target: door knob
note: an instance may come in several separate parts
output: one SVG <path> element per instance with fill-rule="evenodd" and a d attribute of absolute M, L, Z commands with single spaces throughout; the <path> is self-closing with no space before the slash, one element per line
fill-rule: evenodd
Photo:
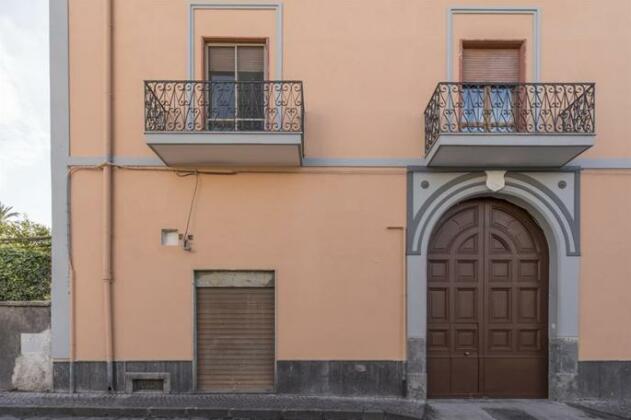
<path fill-rule="evenodd" d="M 464 354 L 465 356 L 469 356 L 470 354 L 470 352 L 469 351 L 465 351 Z"/>

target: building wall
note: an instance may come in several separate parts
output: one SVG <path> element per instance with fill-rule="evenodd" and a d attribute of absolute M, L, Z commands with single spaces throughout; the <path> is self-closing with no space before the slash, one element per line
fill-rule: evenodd
<path fill-rule="evenodd" d="M 627 304 L 631 295 L 631 290 L 628 280 L 631 274 L 631 267 L 627 261 L 631 251 L 631 245 L 628 239 L 631 228 L 626 216 L 631 214 L 631 171 L 612 170 L 608 171 L 589 170 L 583 172 L 581 205 L 582 255 L 580 294 L 581 309 L 580 316 L 580 339 L 579 354 L 580 360 L 629 360 L 631 356 L 631 335 L 623 326 L 631 323 L 631 310 Z"/>
<path fill-rule="evenodd" d="M 625 0 L 596 1 L 544 0 L 505 5 L 537 8 L 539 20 L 529 14 L 454 14 L 449 38 L 447 11 L 457 5 L 447 1 L 284 0 L 281 27 L 273 10 L 197 10 L 189 16 L 189 3 L 183 0 L 130 0 L 114 2 L 114 157 L 136 163 L 158 161 L 145 143 L 143 119 L 143 81 L 150 79 L 186 79 L 201 76 L 201 38 L 267 38 L 270 77 L 303 81 L 306 101 L 305 159 L 349 159 L 361 165 L 367 158 L 390 164 L 394 158 L 423 164 L 423 111 L 437 83 L 447 78 L 449 40 L 453 80 L 459 79 L 459 42 L 463 39 L 526 40 L 526 76 L 532 82 L 539 67 L 541 81 L 595 81 L 597 86 L 597 134 L 594 147 L 572 164 L 592 167 L 581 175 L 581 268 L 579 360 L 631 360 L 631 335 L 620 328 L 631 316 L 624 302 L 631 296 L 626 258 L 631 252 L 624 233 L 630 231 L 628 188 L 631 162 L 626 120 L 631 110 L 631 84 L 621 78 L 631 73 L 631 3 Z M 276 269 L 277 276 L 278 320 L 278 360 L 406 360 L 402 232 L 387 226 L 405 226 L 406 184 L 405 167 L 394 168 L 305 168 L 275 172 L 248 171 L 234 175 L 200 175 L 200 189 L 192 212 L 193 253 L 159 246 L 160 228 L 184 229 L 195 178 L 157 171 L 114 170 L 114 297 L 115 353 L 118 360 L 192 360 L 192 271 L 196 269 Z M 69 0 L 70 155 L 77 162 L 100 162 L 103 158 L 105 34 L 103 0 Z M 72 173 L 71 213 L 76 319 L 76 359 L 83 361 L 104 360 L 104 316 L 101 274 L 101 172 L 87 168 Z M 497 6 L 493 2 L 466 0 L 456 6 Z M 278 36 L 282 35 L 282 76 L 277 58 Z M 189 17 L 196 27 L 189 52 Z M 535 49 L 537 32 L 541 50 Z"/>
<path fill-rule="evenodd" d="M 173 173 L 121 170 L 115 175 L 114 272 L 115 353 L 120 360 L 192 360 L 193 322 L 192 290 L 193 270 L 215 269 L 274 270 L 276 274 L 277 312 L 277 358 L 284 360 L 404 360 L 404 290 L 402 231 L 388 230 L 387 226 L 403 226 L 405 222 L 405 185 L 399 181 L 405 175 L 398 169 L 348 173 L 341 169 L 276 174 L 200 175 L 189 231 L 194 235 L 192 252 L 160 245 L 161 228 L 175 228 L 184 233 L 196 177 L 180 177 Z M 77 359 L 87 361 L 103 360 L 104 356 L 102 287 L 99 243 L 100 199 L 92 194 L 99 171 L 79 171 L 73 178 L 73 211 L 73 227 L 73 263 L 76 278 L 77 340 Z"/>
<path fill-rule="evenodd" d="M 388 2 L 291 0 L 283 3 L 283 79 L 302 80 L 305 86 L 308 138 L 305 144 L 307 157 L 348 158 L 422 158 L 423 134 L 422 113 L 437 82 L 446 80 L 446 12 L 455 5 L 447 1 L 419 2 L 411 0 L 396 0 Z M 540 81 L 594 81 L 597 85 L 597 144 L 581 158 L 631 158 L 631 151 L 625 139 L 624 112 L 631 108 L 631 85 L 621 82 L 620 75 L 631 72 L 631 33 L 626 24 L 631 11 L 631 4 L 623 0 L 609 0 L 604 8 L 597 0 L 585 1 L 578 7 L 570 0 L 530 1 L 527 6 L 540 10 Z M 159 0 L 114 1 L 114 41 L 115 153 L 120 156 L 153 158 L 154 154 L 144 143 L 142 81 L 153 79 L 188 79 L 188 2 Z M 69 0 L 70 58 L 71 149 L 73 156 L 97 156 L 102 153 L 104 52 L 104 1 Z M 273 10 L 196 10 L 193 18 L 195 22 L 194 75 L 199 78 L 202 63 L 200 38 L 260 37 L 269 39 L 270 75 L 276 76 L 274 64 L 276 28 Z M 527 78 L 533 81 L 532 62 L 535 58 L 533 33 L 534 17 L 530 15 L 466 15 L 454 14 L 452 33 L 454 79 L 458 78 L 458 39 L 522 39 L 526 41 Z M 457 6 L 495 6 L 483 2 L 465 1 Z M 375 102 L 376 93 L 385 98 Z"/>

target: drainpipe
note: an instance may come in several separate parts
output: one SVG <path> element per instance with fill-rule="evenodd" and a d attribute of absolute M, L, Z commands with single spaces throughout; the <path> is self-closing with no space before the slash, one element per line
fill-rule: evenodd
<path fill-rule="evenodd" d="M 112 200 L 113 191 L 112 156 L 113 142 L 112 111 L 113 51 L 112 42 L 113 30 L 112 26 L 113 0 L 106 0 L 105 11 L 106 28 L 104 48 L 105 58 L 105 80 L 104 93 L 105 99 L 104 124 L 104 150 L 105 164 L 103 168 L 102 203 L 103 207 L 102 234 L 103 243 L 102 252 L 102 272 L 104 304 L 105 351 L 107 374 L 107 381 L 108 391 L 114 391 L 114 367 L 113 362 L 114 358 L 113 335 L 112 294 L 113 275 L 112 270 L 112 218 L 113 209 Z"/>
<path fill-rule="evenodd" d="M 72 234 L 71 187 L 71 173 L 68 169 L 67 176 L 66 190 L 67 238 L 69 284 L 70 298 L 70 305 L 69 322 L 70 326 L 69 345 L 70 350 L 69 359 L 69 393 L 75 393 L 75 375 L 74 364 L 76 357 L 76 333 L 75 312 L 76 308 L 75 287 L 75 274 L 72 256 L 73 251 L 72 244 Z"/>

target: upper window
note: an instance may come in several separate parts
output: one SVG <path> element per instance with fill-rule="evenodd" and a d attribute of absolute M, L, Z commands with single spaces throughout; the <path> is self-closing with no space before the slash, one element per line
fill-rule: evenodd
<path fill-rule="evenodd" d="M 522 60 L 521 45 L 514 43 L 498 43 L 498 44 L 478 42 L 472 43 L 463 42 L 462 59 L 462 82 L 513 83 L 518 83 L 522 80 L 521 71 L 521 64 Z"/>
<path fill-rule="evenodd" d="M 461 76 L 463 84 L 462 98 L 463 108 L 460 118 L 463 131 L 470 132 L 511 132 L 516 130 L 516 111 L 515 104 L 517 85 L 522 79 L 522 43 L 502 43 L 464 42 L 462 52 L 462 72 Z"/>
<path fill-rule="evenodd" d="M 265 78 L 265 46 L 258 44 L 207 44 L 207 67 L 208 80 L 213 81 L 263 81 Z"/>
<path fill-rule="evenodd" d="M 206 76 L 210 83 L 210 97 L 208 113 L 208 129 L 213 130 L 231 130 L 255 131 L 262 130 L 264 126 L 264 104 L 265 56 L 265 46 L 258 44 L 213 44 L 206 45 Z"/>

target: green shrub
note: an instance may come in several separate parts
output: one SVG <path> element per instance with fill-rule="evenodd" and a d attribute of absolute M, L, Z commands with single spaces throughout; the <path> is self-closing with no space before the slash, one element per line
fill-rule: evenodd
<path fill-rule="evenodd" d="M 48 249 L 23 248 L 0 246 L 0 301 L 5 300 L 11 300 L 15 301 L 26 300 L 46 300 L 50 298 L 50 284 L 51 272 L 50 253 Z"/>
<path fill-rule="evenodd" d="M 0 301 L 23 300 L 48 300 L 50 296 L 51 277 L 50 230 L 45 226 L 33 222 L 27 219 L 16 221 L 5 221 L 0 224 Z"/>

